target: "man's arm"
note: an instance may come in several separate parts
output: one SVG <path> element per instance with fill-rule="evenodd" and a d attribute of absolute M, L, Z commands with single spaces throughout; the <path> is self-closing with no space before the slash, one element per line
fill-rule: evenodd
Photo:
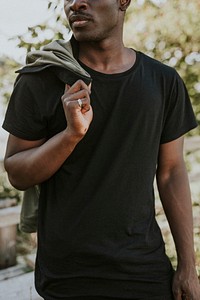
<path fill-rule="evenodd" d="M 36 141 L 29 141 L 18 138 L 14 136 L 10 135 L 8 140 L 6 153 L 4 162 L 5 168 L 8 174 L 11 184 L 18 189 L 24 190 L 36 184 L 38 184 L 50 178 L 61 166 L 70 155 L 76 146 L 85 135 L 88 129 L 92 119 L 92 110 L 90 104 L 90 88 L 83 81 L 79 80 L 71 87 L 67 86 L 64 94 L 62 97 L 63 106 L 67 122 L 67 128 L 50 139 L 46 141 L 43 139 Z M 79 107 L 78 98 L 82 99 L 83 106 Z"/>
<path fill-rule="evenodd" d="M 199 285 L 195 267 L 195 258 L 193 236 L 193 222 L 191 198 L 188 178 L 183 156 L 183 137 L 182 137 L 174 141 L 161 145 L 160 148 L 157 172 L 157 183 L 160 196 L 165 213 L 167 217 L 176 247 L 178 263 L 173 283 L 173 289 L 175 300 L 183 300 L 182 296 L 186 295 L 188 300 L 200 300 L 200 285 Z"/>

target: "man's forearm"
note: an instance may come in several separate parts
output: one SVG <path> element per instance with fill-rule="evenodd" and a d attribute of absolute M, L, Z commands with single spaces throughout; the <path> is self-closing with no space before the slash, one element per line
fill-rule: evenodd
<path fill-rule="evenodd" d="M 52 176 L 60 167 L 73 151 L 80 139 L 70 134 L 67 131 L 63 131 L 53 137 L 40 146 L 19 152 L 10 156 L 5 159 L 5 168 L 8 173 L 9 179 L 12 185 L 18 189 L 24 190 L 34 185 L 42 182 L 46 180 Z"/>
<path fill-rule="evenodd" d="M 183 266 L 187 268 L 195 266 L 195 260 L 193 240 L 193 224 L 192 209 L 190 191 L 187 175 L 184 163 L 180 167 L 169 173 L 169 176 L 163 177 L 158 171 L 157 177 L 158 187 L 162 203 L 169 223 L 176 247 L 177 253 L 178 262 L 178 266 Z"/>

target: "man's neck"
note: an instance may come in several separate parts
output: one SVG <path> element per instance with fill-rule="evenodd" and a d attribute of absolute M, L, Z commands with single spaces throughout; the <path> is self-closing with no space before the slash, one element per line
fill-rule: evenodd
<path fill-rule="evenodd" d="M 125 47 L 122 42 L 104 41 L 100 43 L 93 42 L 89 42 L 83 43 L 82 41 L 79 45 L 79 60 L 92 69 L 93 69 L 102 73 L 109 74 L 120 73 L 125 71 L 129 69 L 135 64 L 136 55 L 134 51 Z"/>

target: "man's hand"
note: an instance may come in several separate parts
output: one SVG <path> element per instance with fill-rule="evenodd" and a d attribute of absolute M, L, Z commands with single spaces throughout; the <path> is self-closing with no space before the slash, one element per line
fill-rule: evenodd
<path fill-rule="evenodd" d="M 199 300 L 200 298 L 200 285 L 195 268 L 194 267 L 190 270 L 183 270 L 182 268 L 178 268 L 174 275 L 173 284 L 172 289 L 173 287 L 174 299 L 177 300 Z"/>
<path fill-rule="evenodd" d="M 93 117 L 93 112 L 90 103 L 91 83 L 88 87 L 82 80 L 78 80 L 73 86 L 66 85 L 64 94 L 61 99 L 62 99 L 63 106 L 67 122 L 67 132 L 76 137 L 81 139 L 85 136 Z M 80 102 L 83 104 L 80 106 Z"/>

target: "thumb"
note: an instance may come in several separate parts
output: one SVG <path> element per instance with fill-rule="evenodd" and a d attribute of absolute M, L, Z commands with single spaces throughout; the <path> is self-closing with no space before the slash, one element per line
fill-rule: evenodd
<path fill-rule="evenodd" d="M 89 90 L 91 92 L 92 83 L 90 82 L 89 86 L 88 84 Z"/>
<path fill-rule="evenodd" d="M 67 92 L 69 90 L 70 86 L 69 84 L 65 84 L 65 92 Z"/>

